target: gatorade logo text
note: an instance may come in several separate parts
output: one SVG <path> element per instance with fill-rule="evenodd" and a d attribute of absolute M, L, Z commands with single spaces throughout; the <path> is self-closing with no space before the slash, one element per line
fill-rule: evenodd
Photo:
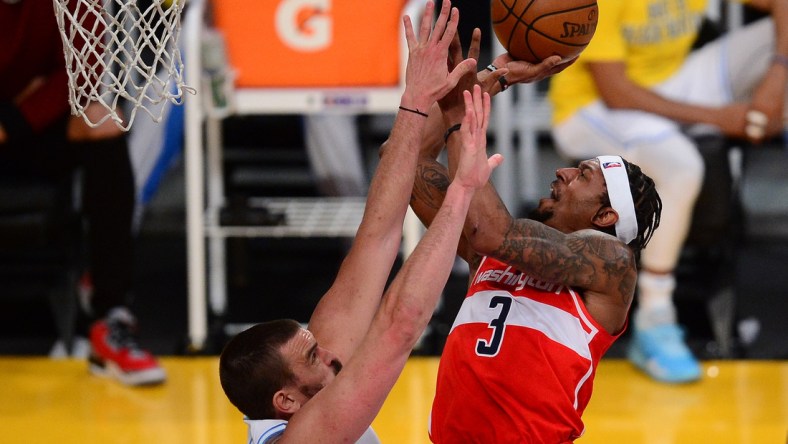
<path fill-rule="evenodd" d="M 295 50 L 309 52 L 323 50 L 331 44 L 333 27 L 331 18 L 329 14 L 331 7 L 331 0 L 282 0 L 277 8 L 275 16 L 275 26 L 277 34 L 284 44 Z"/>

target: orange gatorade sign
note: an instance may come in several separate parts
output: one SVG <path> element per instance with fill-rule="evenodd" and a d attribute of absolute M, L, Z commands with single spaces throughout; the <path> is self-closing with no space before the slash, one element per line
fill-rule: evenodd
<path fill-rule="evenodd" d="M 237 71 L 236 87 L 307 87 L 384 86 L 399 84 L 399 46 L 404 0 L 212 0 L 215 23 L 224 35 L 232 68 Z"/>

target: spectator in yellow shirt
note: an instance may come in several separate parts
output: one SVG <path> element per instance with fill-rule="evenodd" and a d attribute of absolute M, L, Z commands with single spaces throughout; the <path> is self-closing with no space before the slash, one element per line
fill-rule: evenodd
<path fill-rule="evenodd" d="M 675 285 L 674 271 L 689 230 L 693 209 L 704 178 L 704 163 L 692 136 L 713 133 L 759 142 L 783 130 L 788 65 L 788 2 L 780 0 L 750 0 L 750 6 L 770 13 L 770 17 L 761 19 L 729 33 L 695 51 L 692 47 L 707 9 L 707 0 L 599 0 L 599 22 L 594 38 L 576 63 L 552 79 L 548 95 L 553 107 L 553 136 L 560 154 L 568 159 L 583 159 L 603 154 L 616 154 L 638 164 L 655 182 L 664 204 L 660 229 L 642 255 L 638 286 L 638 308 L 634 315 L 633 333 L 628 356 L 635 364 L 657 380 L 675 383 L 698 380 L 701 376 L 700 365 L 686 344 L 677 322 L 673 296 Z"/>

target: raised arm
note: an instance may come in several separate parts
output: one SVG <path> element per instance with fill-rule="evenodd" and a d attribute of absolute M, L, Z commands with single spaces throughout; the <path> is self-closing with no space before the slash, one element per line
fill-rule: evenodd
<path fill-rule="evenodd" d="M 473 90 L 474 85 L 479 85 L 483 91 L 491 95 L 501 88 L 498 80 L 509 71 L 504 68 L 493 72 L 483 70 L 478 73 L 468 73 L 460 79 L 455 88 L 434 105 L 431 111 L 419 155 L 419 165 L 417 169 L 417 176 L 411 201 L 411 207 L 426 227 L 430 225 L 444 199 L 450 181 L 445 169 L 436 159 L 445 146 L 446 130 L 463 119 L 465 114 L 464 92 Z M 449 49 L 449 59 L 450 65 L 458 64 L 463 60 L 462 47 L 459 36 L 455 36 Z M 481 31 L 477 28 L 473 33 L 467 56 L 477 61 L 480 51 Z M 470 264 L 475 253 L 468 249 L 466 240 L 461 238 L 456 252 Z"/>
<path fill-rule="evenodd" d="M 429 226 L 443 199 L 450 180 L 450 175 L 446 168 L 436 160 L 446 144 L 447 131 L 461 121 L 464 113 L 463 91 L 470 90 L 476 83 L 492 97 L 503 91 L 503 85 L 509 86 L 520 83 L 530 83 L 539 81 L 564 70 L 575 61 L 560 63 L 561 56 L 550 57 L 537 64 L 512 59 L 506 52 L 495 58 L 491 64 L 495 70 L 486 67 L 475 74 L 463 77 L 454 89 L 440 100 L 440 105 L 433 106 L 430 115 L 430 121 L 423 137 L 417 170 L 417 177 L 411 201 L 411 207 L 425 226 Z M 468 247 L 464 237 L 458 247 L 458 254 L 470 264 L 473 270 L 478 263 L 478 254 Z M 477 60 L 480 52 L 481 32 L 477 27 L 473 32 L 467 56 Z M 458 35 L 450 46 L 450 62 L 457 63 L 462 59 L 462 48 Z M 488 196 L 484 201 L 508 213 L 494 189 L 479 192 Z"/>
<path fill-rule="evenodd" d="M 288 426 L 281 442 L 355 442 L 373 420 L 402 370 L 413 346 L 429 320 L 447 280 L 453 263 L 454 252 L 473 193 L 487 182 L 491 170 L 503 161 L 499 154 L 487 159 L 485 150 L 487 124 L 489 116 L 489 96 L 476 87 L 473 96 L 466 91 L 467 110 L 461 133 L 463 147 L 460 156 L 457 177 L 447 190 L 446 197 L 431 226 L 403 266 L 386 293 L 367 335 L 358 350 L 332 383 L 321 391 L 295 415 Z"/>
<path fill-rule="evenodd" d="M 459 15 L 456 8 L 451 8 L 450 0 L 444 0 L 440 14 L 433 29 L 431 25 L 434 8 L 433 2 L 428 1 L 421 21 L 418 38 L 415 34 L 409 17 L 403 18 L 409 51 L 405 88 L 389 139 L 385 142 L 386 148 L 370 184 L 365 211 L 353 245 L 341 266 L 335 281 L 316 307 L 308 327 L 320 343 L 335 353 L 345 362 L 350 358 L 366 333 L 377 308 L 392 266 L 399 250 L 403 222 L 413 181 L 419 146 L 427 119 L 423 114 L 441 97 L 451 90 L 465 72 L 475 70 L 475 60 L 466 60 L 449 73 L 446 62 L 448 47 L 455 35 Z"/>

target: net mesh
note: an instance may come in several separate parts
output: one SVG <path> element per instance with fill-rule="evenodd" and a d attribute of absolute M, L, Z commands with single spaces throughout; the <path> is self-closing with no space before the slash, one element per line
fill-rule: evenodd
<path fill-rule="evenodd" d="M 57 20 L 63 42 L 70 91 L 69 98 L 72 114 L 82 116 L 88 125 L 95 127 L 111 118 L 123 131 L 130 128 L 138 111 L 143 110 L 156 122 L 161 121 L 165 108 L 162 103 L 168 100 L 177 105 L 182 102 L 184 91 L 195 92 L 183 82 L 183 66 L 178 41 L 184 0 L 147 0 L 143 6 L 143 0 L 53 0 Z M 88 108 L 93 102 L 102 105 L 96 113 L 96 106 Z"/>

